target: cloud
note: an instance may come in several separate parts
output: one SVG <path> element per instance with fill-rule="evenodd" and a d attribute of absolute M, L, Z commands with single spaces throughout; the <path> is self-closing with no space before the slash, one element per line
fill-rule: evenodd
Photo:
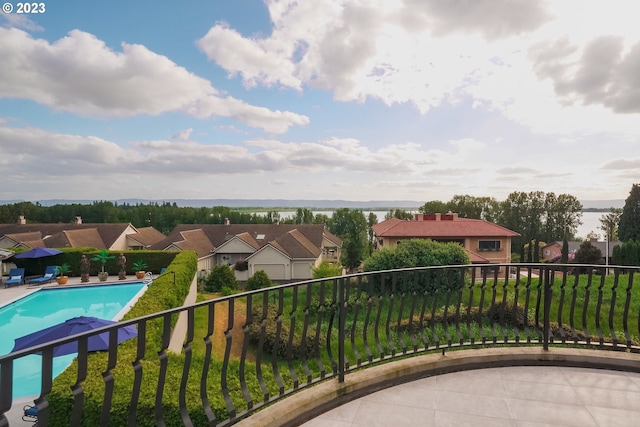
<path fill-rule="evenodd" d="M 640 113 L 640 42 L 633 45 L 625 52 L 624 39 L 619 36 L 601 36 L 592 40 L 581 49 L 565 38 L 557 42 L 545 42 L 533 47 L 530 52 L 537 75 L 541 78 L 548 78 L 552 80 L 556 94 L 566 103 L 601 104 L 617 113 Z"/>
<path fill-rule="evenodd" d="M 179 132 L 176 134 L 172 135 L 169 139 L 171 141 L 188 141 L 193 130 L 192 128 L 188 128 Z"/>
<path fill-rule="evenodd" d="M 377 99 L 388 105 L 410 103 L 422 114 L 441 105 L 454 105 L 471 99 L 474 108 L 496 112 L 539 133 L 587 134 L 602 130 L 634 134 L 637 123 L 629 118 L 621 118 L 621 113 L 638 113 L 640 106 L 640 75 L 637 71 L 640 60 L 640 30 L 634 18 L 610 12 L 628 7 L 628 3 L 613 1 L 612 5 L 596 1 L 535 2 L 523 0 L 403 0 L 387 1 L 361 0 L 356 2 L 271 0 L 267 3 L 272 23 L 272 32 L 245 37 L 226 23 L 217 23 L 197 43 L 208 58 L 248 86 L 274 86 L 302 91 L 308 87 L 332 92 L 335 100 L 346 102 L 364 102 L 369 99 Z"/>
<path fill-rule="evenodd" d="M 454 33 L 472 34 L 477 33 L 490 40 L 521 34 L 535 30 L 551 18 L 550 14 L 546 9 L 546 2 L 522 0 L 404 0 L 404 7 L 401 12 L 402 22 L 415 28 L 428 27 L 436 35 L 444 35 Z"/>
<path fill-rule="evenodd" d="M 222 94 L 206 80 L 179 66 L 166 57 L 155 53 L 141 45 L 122 43 L 122 52 L 116 52 L 107 47 L 103 41 L 88 33 L 77 30 L 70 31 L 67 36 L 51 44 L 45 40 L 32 38 L 28 33 L 16 28 L 0 28 L 0 57 L 5 58 L 0 64 L 0 97 L 30 99 L 55 109 L 86 116 L 113 117 L 128 117 L 142 114 L 155 115 L 173 111 L 183 112 L 204 119 L 215 117 L 230 117 L 242 123 L 273 133 L 286 132 L 290 126 L 308 124 L 308 117 L 285 111 L 273 111 L 266 108 L 250 105 L 240 100 Z"/>
<path fill-rule="evenodd" d="M 20 28 L 29 31 L 43 31 L 44 29 L 39 25 L 32 21 L 27 15 L 14 13 L 10 14 L 0 13 L 0 26 L 7 28 Z"/>
<path fill-rule="evenodd" d="M 611 161 L 602 166 L 601 169 L 608 170 L 614 170 L 618 171 L 623 170 L 631 170 L 637 172 L 640 168 L 640 158 L 638 159 L 619 159 Z"/>

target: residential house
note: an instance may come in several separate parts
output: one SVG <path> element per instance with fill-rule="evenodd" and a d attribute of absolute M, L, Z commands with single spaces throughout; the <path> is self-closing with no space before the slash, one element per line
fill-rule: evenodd
<path fill-rule="evenodd" d="M 198 270 L 210 270 L 216 265 L 225 264 L 233 266 L 238 280 L 245 280 L 250 277 L 257 271 L 264 270 L 272 280 L 283 281 L 308 279 L 312 277 L 312 267 L 317 267 L 322 261 L 339 262 L 342 243 L 341 239 L 327 231 L 324 225 L 308 224 L 299 225 L 287 224 L 227 224 L 182 224 L 175 227 L 165 240 L 154 245 L 153 249 L 174 250 L 193 250 L 198 253 Z"/>
<path fill-rule="evenodd" d="M 543 260 L 547 262 L 559 262 L 562 252 L 563 241 L 555 241 L 550 243 L 549 243 L 541 248 Z M 603 255 L 602 263 L 606 264 L 605 255 L 607 252 L 607 241 L 598 241 L 594 238 L 590 238 L 590 243 L 601 251 Z M 568 251 L 569 261 L 572 261 L 575 257 L 575 255 L 583 241 L 568 241 Z M 613 253 L 613 248 L 622 244 L 620 241 L 610 241 L 608 247 L 608 260 L 610 264 Z"/>
<path fill-rule="evenodd" d="M 43 223 L 35 224 L 27 223 L 22 216 L 16 224 L 0 224 L 0 249 L 47 247 L 54 248 L 77 247 L 93 247 L 97 249 L 118 250 L 125 250 L 149 248 L 155 243 L 167 237 L 152 227 L 137 228 L 129 223 L 83 223 L 81 218 L 77 216 L 73 223 Z"/>
<path fill-rule="evenodd" d="M 441 214 L 437 213 L 430 215 L 416 213 L 413 220 L 404 220 L 393 218 L 380 222 L 372 227 L 377 249 L 392 247 L 407 239 L 420 238 L 443 242 L 454 242 L 460 244 L 468 252 L 471 262 L 475 264 L 506 263 L 511 262 L 511 238 L 520 235 L 513 231 L 484 220 L 476 219 L 460 218 L 457 213 Z"/>

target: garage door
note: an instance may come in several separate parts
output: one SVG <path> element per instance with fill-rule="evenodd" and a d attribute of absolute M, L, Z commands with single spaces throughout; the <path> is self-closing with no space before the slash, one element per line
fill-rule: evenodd
<path fill-rule="evenodd" d="M 285 266 L 281 264 L 255 264 L 254 269 L 254 273 L 260 270 L 264 270 L 267 274 L 271 280 L 286 280 L 285 271 Z"/>
<path fill-rule="evenodd" d="M 293 266 L 293 279 L 309 279 L 313 276 L 311 274 L 310 263 L 306 262 L 307 263 L 294 263 Z"/>

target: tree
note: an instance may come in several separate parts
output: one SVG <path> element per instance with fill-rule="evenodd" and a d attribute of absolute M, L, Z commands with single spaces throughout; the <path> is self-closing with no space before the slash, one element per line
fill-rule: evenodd
<path fill-rule="evenodd" d="M 210 273 L 205 280 L 205 290 L 208 292 L 220 292 L 224 288 L 238 289 L 238 282 L 232 269 L 227 264 L 221 264 L 213 267 Z"/>
<path fill-rule="evenodd" d="M 568 263 L 569 259 L 569 246 L 567 237 L 565 236 L 563 239 L 563 243 L 561 251 L 561 263 Z"/>
<path fill-rule="evenodd" d="M 618 236 L 623 242 L 631 240 L 636 240 L 640 241 L 640 184 L 633 184 L 632 188 L 623 208 L 620 218 L 618 229 Z"/>
<path fill-rule="evenodd" d="M 367 246 L 367 220 L 361 210 L 345 208 L 342 208 L 335 211 L 329 223 L 329 230 L 343 240 L 342 253 L 342 264 L 351 271 L 359 267 L 364 257 Z"/>
<path fill-rule="evenodd" d="M 429 201 L 418 208 L 419 212 L 424 214 L 428 214 L 443 213 L 449 210 L 447 206 L 444 202 L 440 201 Z"/>
<path fill-rule="evenodd" d="M 266 288 L 272 286 L 272 281 L 264 270 L 258 270 L 248 279 L 246 284 L 247 290 L 252 290 Z"/>
<path fill-rule="evenodd" d="M 601 264 L 603 256 L 601 251 L 593 245 L 588 241 L 584 241 L 580 246 L 575 255 L 575 262 L 581 264 Z"/>
<path fill-rule="evenodd" d="M 618 225 L 620 221 L 620 217 L 622 213 L 622 209 L 612 207 L 609 213 L 601 216 L 599 220 L 601 225 L 600 229 L 605 232 L 605 236 L 607 241 L 614 241 L 618 239 L 617 233 Z"/>
<path fill-rule="evenodd" d="M 367 218 L 368 232 L 368 237 L 369 255 L 371 255 L 374 249 L 375 244 L 374 239 L 373 226 L 378 223 L 378 219 L 376 215 L 372 212 L 370 212 Z"/>
<path fill-rule="evenodd" d="M 403 268 L 452 265 L 464 265 L 469 263 L 469 257 L 462 247 L 456 243 L 442 243 L 427 239 L 408 239 L 393 247 L 388 247 L 376 252 L 364 262 L 364 271 L 376 271 Z M 417 275 L 414 279 L 409 279 L 404 285 L 407 292 L 420 292 L 426 290 L 432 291 L 441 288 L 453 289 L 461 285 L 462 275 L 455 277 L 439 276 L 434 271 L 434 274 Z M 373 286 L 380 289 L 381 283 L 379 279 Z M 401 277 L 400 281 L 405 280 Z"/>
<path fill-rule="evenodd" d="M 486 197 L 477 197 L 469 195 L 455 195 L 447 204 L 447 211 L 458 213 L 459 217 L 465 218 L 482 219 L 493 222 L 499 209 L 499 203 L 494 198 Z"/>
<path fill-rule="evenodd" d="M 398 219 L 409 220 L 413 219 L 413 214 L 407 211 L 400 209 L 390 209 L 385 215 L 385 219 L 397 218 Z"/>

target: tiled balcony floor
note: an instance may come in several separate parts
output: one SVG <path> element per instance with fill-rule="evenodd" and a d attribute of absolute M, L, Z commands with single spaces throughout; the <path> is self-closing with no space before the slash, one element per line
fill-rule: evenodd
<path fill-rule="evenodd" d="M 634 373 L 578 368 L 540 366 L 536 367 L 512 367 L 485 369 L 460 372 L 422 379 L 376 392 L 327 412 L 304 424 L 303 427 L 392 426 L 551 426 L 613 426 L 640 426 L 640 374 Z"/>

